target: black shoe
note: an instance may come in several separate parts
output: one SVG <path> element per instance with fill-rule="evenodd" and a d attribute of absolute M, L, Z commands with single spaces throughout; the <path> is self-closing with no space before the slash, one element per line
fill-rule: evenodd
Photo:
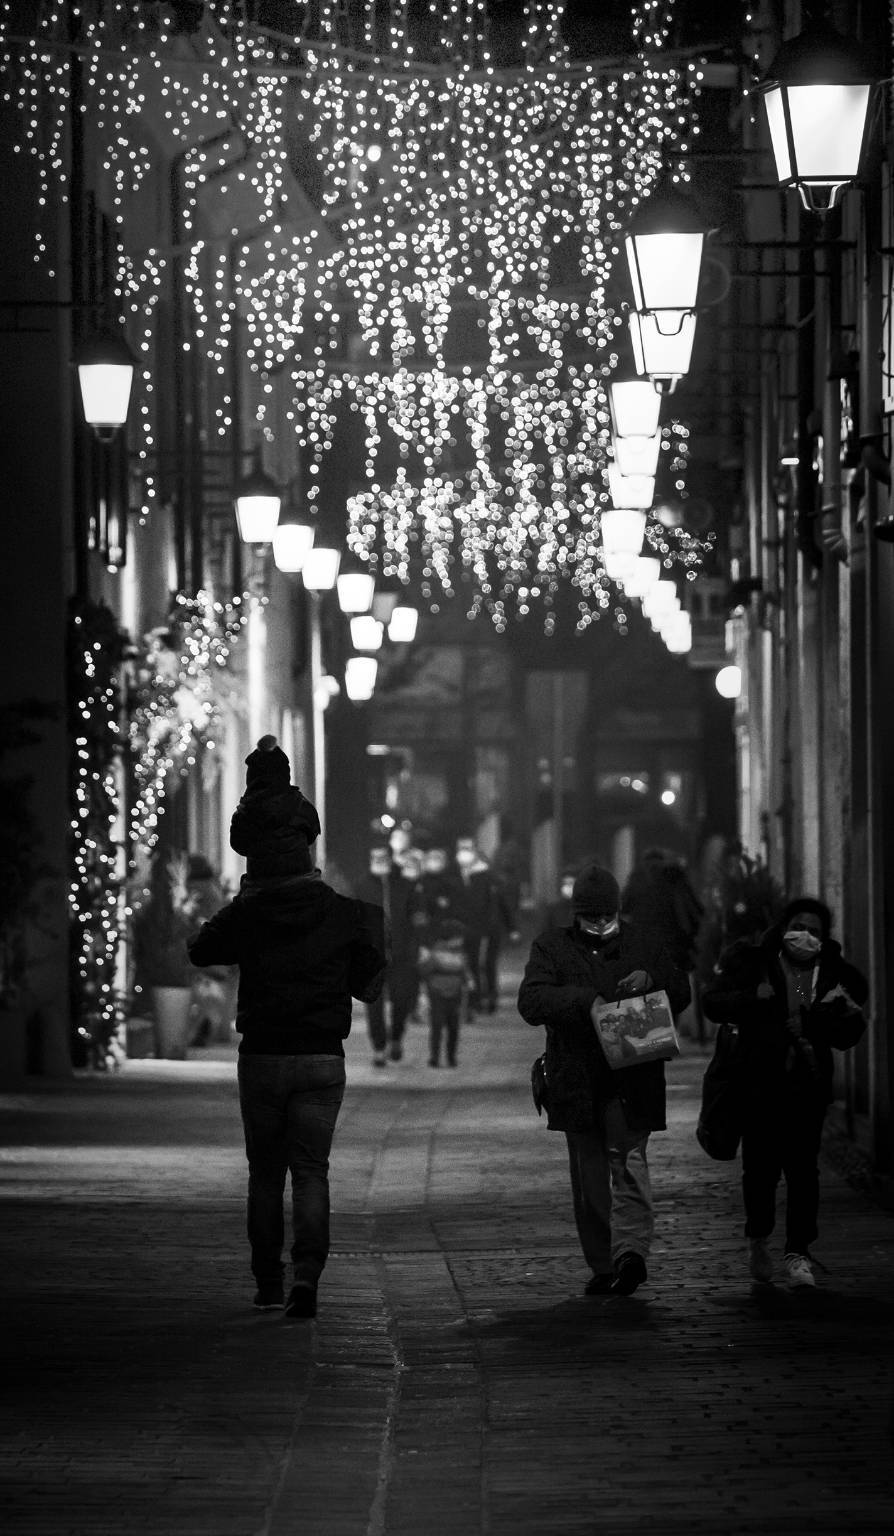
<path fill-rule="evenodd" d="M 627 1296 L 632 1295 L 639 1286 L 647 1280 L 647 1271 L 645 1263 L 641 1255 L 633 1252 L 628 1252 L 621 1255 L 615 1267 L 615 1275 L 611 1288 L 612 1293 Z"/>
<path fill-rule="evenodd" d="M 590 1296 L 608 1294 L 613 1288 L 615 1278 L 613 1273 L 597 1272 L 592 1275 L 584 1288 L 584 1294 Z"/>
<path fill-rule="evenodd" d="M 428 1063 L 429 1067 L 434 1068 L 440 1068 L 440 1061 L 434 1058 L 430 1058 Z"/>
<path fill-rule="evenodd" d="M 280 1310 L 284 1307 L 284 1292 L 282 1279 L 263 1282 L 258 1282 L 258 1288 L 253 1301 L 254 1308 L 261 1311 Z"/>
<path fill-rule="evenodd" d="M 317 1296 L 316 1287 L 310 1284 L 295 1284 L 292 1288 L 285 1306 L 285 1317 L 290 1318 L 313 1318 L 316 1314 L 316 1304 Z"/>
<path fill-rule="evenodd" d="M 455 1057 L 448 1057 L 446 1064 L 449 1068 L 457 1068 L 457 1061 Z"/>
<path fill-rule="evenodd" d="M 390 1059 L 394 1062 L 398 1062 L 402 1060 L 403 1056 L 403 1048 L 402 1043 L 398 1041 L 393 1041 L 390 1047 Z"/>

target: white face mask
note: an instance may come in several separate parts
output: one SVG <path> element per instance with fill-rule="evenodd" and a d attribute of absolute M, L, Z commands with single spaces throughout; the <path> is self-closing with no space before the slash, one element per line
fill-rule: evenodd
<path fill-rule="evenodd" d="M 574 881 L 572 880 L 563 883 L 560 889 L 561 897 L 566 900 L 570 900 L 573 894 Z"/>
<path fill-rule="evenodd" d="M 812 959 L 818 954 L 821 948 L 821 939 L 807 930 L 794 929 L 786 932 L 783 936 L 783 944 L 790 955 L 793 959 L 805 961 Z"/>
<path fill-rule="evenodd" d="M 614 917 L 592 920 L 579 919 L 579 926 L 584 935 L 599 946 L 618 934 L 620 925 L 617 913 Z"/>

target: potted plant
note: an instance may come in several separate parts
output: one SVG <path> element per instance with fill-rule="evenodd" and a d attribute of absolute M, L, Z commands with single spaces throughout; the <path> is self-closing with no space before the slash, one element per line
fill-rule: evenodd
<path fill-rule="evenodd" d="M 188 959 L 186 941 L 196 925 L 192 901 L 186 889 L 186 855 L 174 855 L 168 858 L 155 858 L 151 871 L 149 897 L 134 920 L 135 981 L 151 992 L 155 1032 L 156 1056 L 165 1059 L 185 1059 L 190 1036 L 192 991 L 195 972 Z"/>

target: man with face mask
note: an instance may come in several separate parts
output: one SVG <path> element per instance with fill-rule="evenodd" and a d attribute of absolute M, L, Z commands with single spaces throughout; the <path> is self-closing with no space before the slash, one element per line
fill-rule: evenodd
<path fill-rule="evenodd" d="M 574 1213 L 582 1250 L 592 1272 L 584 1293 L 630 1295 L 645 1281 L 653 1227 L 653 1207 L 646 1153 L 649 1133 L 666 1127 L 664 1066 L 661 1062 L 643 1063 L 612 1071 L 599 1046 L 591 1015 L 594 1003 L 666 989 L 673 1012 L 679 1014 L 689 1001 L 689 982 L 652 935 L 620 917 L 619 885 L 609 870 L 590 864 L 575 879 L 571 898 L 572 920 L 567 926 L 545 930 L 533 943 L 518 997 L 519 1013 L 529 1025 L 545 1027 L 548 1127 L 566 1133 Z"/>
<path fill-rule="evenodd" d="M 746 1105 L 742 1141 L 743 1187 L 751 1279 L 757 1284 L 770 1283 L 774 1274 L 769 1242 L 775 1223 L 776 1190 L 782 1176 L 787 1184 L 784 1274 L 789 1288 L 815 1286 L 809 1251 L 817 1236 L 819 1185 L 817 1164 L 825 1110 L 833 1095 L 833 1049 L 845 1050 L 855 1045 L 867 1027 L 863 1011 L 869 990 L 862 975 L 843 958 L 840 946 L 830 938 L 831 914 L 826 904 L 808 896 L 790 900 L 780 921 L 757 942 L 738 940 L 720 957 L 713 982 L 704 993 L 703 1004 L 707 1018 L 737 1026 Z"/>

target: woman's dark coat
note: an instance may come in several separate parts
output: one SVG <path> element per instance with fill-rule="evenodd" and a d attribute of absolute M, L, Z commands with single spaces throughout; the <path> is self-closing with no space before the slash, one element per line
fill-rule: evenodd
<path fill-rule="evenodd" d="M 547 1123 L 552 1131 L 590 1132 L 597 1129 L 597 1106 L 616 1096 L 621 1099 L 629 1125 L 641 1130 L 658 1130 L 666 1127 L 664 1063 L 646 1063 L 617 1071 L 610 1070 L 598 1043 L 589 1012 L 598 994 L 607 1001 L 618 1000 L 618 981 L 636 969 L 648 972 L 652 990 L 666 989 L 674 1015 L 682 1011 L 691 997 L 688 979 L 654 940 L 623 921 L 620 936 L 597 953 L 592 952 L 574 926 L 546 931 L 534 940 L 518 997 L 519 1012 L 529 1025 L 546 1028 Z"/>
<path fill-rule="evenodd" d="M 786 1026 L 789 1009 L 785 976 L 779 959 L 783 933 L 777 924 L 758 941 L 744 939 L 736 941 L 721 955 L 713 979 L 702 997 L 704 1012 L 711 1021 L 731 1023 L 739 1028 L 740 1057 L 746 1091 L 764 1102 L 788 1086 L 813 1096 L 824 1105 L 833 1098 L 833 1049 L 844 1050 L 856 1045 L 866 1029 L 866 1021 L 862 1010 L 869 993 L 864 976 L 843 958 L 839 943 L 828 939 L 821 945 L 814 1000 L 803 1014 L 803 1036 L 813 1048 L 813 1062 L 802 1054 L 792 1055 L 793 1038 Z M 765 981 L 774 989 L 770 998 L 758 998 L 756 989 Z M 840 983 L 852 1001 L 827 997 Z"/>

